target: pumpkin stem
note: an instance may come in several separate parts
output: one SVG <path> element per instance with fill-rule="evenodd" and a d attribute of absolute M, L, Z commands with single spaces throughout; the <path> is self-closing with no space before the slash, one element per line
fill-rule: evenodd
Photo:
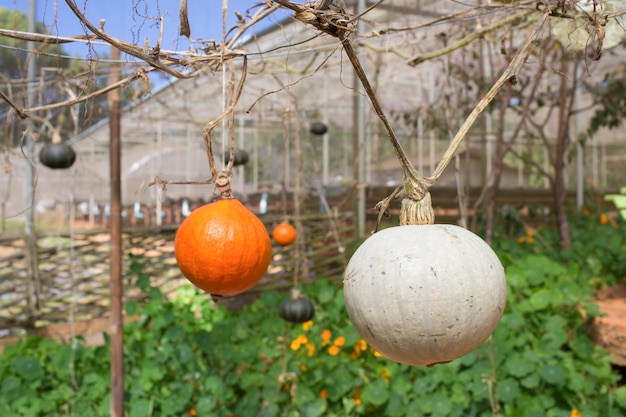
<path fill-rule="evenodd" d="M 431 195 L 427 191 L 421 199 L 415 199 L 410 197 L 406 197 L 402 200 L 400 214 L 400 225 L 417 225 L 434 224 L 435 216 L 432 206 Z"/>
<path fill-rule="evenodd" d="M 235 198 L 230 187 L 230 177 L 228 171 L 220 171 L 215 182 L 216 186 L 220 193 L 222 199 Z"/>
<path fill-rule="evenodd" d="M 301 292 L 298 288 L 294 287 L 293 287 L 290 292 L 291 292 L 291 299 L 298 299 L 302 297 L 302 293 Z"/>

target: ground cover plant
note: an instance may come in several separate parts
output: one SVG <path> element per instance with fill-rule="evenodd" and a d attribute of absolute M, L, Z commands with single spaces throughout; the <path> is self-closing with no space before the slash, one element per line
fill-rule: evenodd
<path fill-rule="evenodd" d="M 133 259 L 133 284 L 150 290 L 146 303 L 128 303 L 127 313 L 140 319 L 125 326 L 126 411 L 128 416 L 304 416 L 522 416 L 526 417 L 619 416 L 626 415 L 626 389 L 606 352 L 593 344 L 587 334 L 585 318 L 599 314 L 592 297 L 597 288 L 624 280 L 623 255 L 626 246 L 623 221 L 599 212 L 587 211 L 572 220 L 572 234 L 582 241 L 567 257 L 558 250 L 558 236 L 550 229 L 523 227 L 516 230 L 503 228 L 494 246 L 507 271 L 507 308 L 492 338 L 479 349 L 451 363 L 430 368 L 401 365 L 383 358 L 356 333 L 346 314 L 341 286 L 322 280 L 300 288 L 315 305 L 315 319 L 300 324 L 279 319 L 279 304 L 291 295 L 287 292 L 266 291 L 250 306 L 234 313 L 211 306 L 206 297 L 190 286 L 182 287 L 176 299 L 166 300 L 142 273 L 141 258 Z M 59 344 L 48 339 L 30 338 L 7 348 L 0 357 L 0 415 L 5 416 L 106 416 L 109 412 L 109 354 L 107 346 L 91 347 L 81 344 Z"/>

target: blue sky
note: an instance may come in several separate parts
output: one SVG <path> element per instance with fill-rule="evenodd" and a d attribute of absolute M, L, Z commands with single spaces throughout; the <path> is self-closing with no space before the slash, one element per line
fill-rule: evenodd
<path fill-rule="evenodd" d="M 161 48 L 167 50 L 189 50 L 190 43 L 184 38 L 178 35 L 179 26 L 179 8 L 180 0 L 74 0 L 77 6 L 94 25 L 98 26 L 101 19 L 105 19 L 105 31 L 119 39 L 143 46 L 145 37 L 149 39 L 151 46 L 155 46 L 159 36 L 159 25 L 158 16 L 164 16 L 164 34 Z M 188 0 L 189 18 L 192 38 L 220 40 L 222 31 L 222 0 Z M 89 32 L 72 12 L 64 0 L 37 0 L 37 19 L 45 24 L 49 32 L 60 36 L 81 35 Z M 259 0 L 229 0 L 229 27 L 235 20 L 234 11 L 244 12 L 247 8 L 257 4 Z M 0 7 L 21 11 L 27 14 L 29 9 L 29 0 L 0 0 Z M 75 43 L 63 45 L 63 49 L 71 55 L 85 56 L 89 51 L 87 45 Z M 102 51 L 109 51 L 108 47 L 103 47 Z"/>

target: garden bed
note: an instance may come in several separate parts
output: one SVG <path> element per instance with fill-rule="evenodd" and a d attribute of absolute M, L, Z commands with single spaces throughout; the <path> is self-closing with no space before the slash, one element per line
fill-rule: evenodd
<path fill-rule="evenodd" d="M 622 366 L 626 366 L 626 284 L 621 284 L 617 286 L 604 289 L 598 293 L 597 300 L 598 307 L 604 316 L 596 318 L 590 325 L 590 332 L 591 336 L 596 343 L 609 351 L 613 358 L 616 365 Z"/>

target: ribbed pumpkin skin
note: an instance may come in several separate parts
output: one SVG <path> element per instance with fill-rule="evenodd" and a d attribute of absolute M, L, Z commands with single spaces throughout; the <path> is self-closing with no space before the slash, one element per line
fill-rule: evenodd
<path fill-rule="evenodd" d="M 297 299 L 287 299 L 282 302 L 279 307 L 279 316 L 284 320 L 295 323 L 303 323 L 312 319 L 315 313 L 314 306 L 311 301 L 303 298 Z"/>
<path fill-rule="evenodd" d="M 355 328 L 370 345 L 384 356 L 397 362 L 417 366 L 445 363 L 465 355 L 478 347 L 491 335 L 504 311 L 506 300 L 506 282 L 504 270 L 496 254 L 482 239 L 471 232 L 458 226 L 437 224 L 433 225 L 408 225 L 387 228 L 372 235 L 359 247 L 348 263 L 344 277 L 344 296 L 348 314 Z"/>
<path fill-rule="evenodd" d="M 265 274 L 271 258 L 271 242 L 265 225 L 248 209 L 236 199 L 223 199 L 195 209 L 181 224 L 175 237 L 175 256 L 182 274 L 196 286 L 213 295 L 232 296 L 242 293 L 254 286 Z"/>
<path fill-rule="evenodd" d="M 281 223 L 275 227 L 273 231 L 272 236 L 275 242 L 280 245 L 285 246 L 289 245 L 295 242 L 297 236 L 297 232 L 295 228 L 287 222 Z"/>

